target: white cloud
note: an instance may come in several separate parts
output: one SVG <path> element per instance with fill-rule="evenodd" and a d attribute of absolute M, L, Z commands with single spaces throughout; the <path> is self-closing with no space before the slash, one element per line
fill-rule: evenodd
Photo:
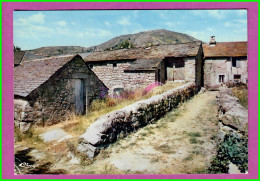
<path fill-rule="evenodd" d="M 50 37 L 54 32 L 55 31 L 51 28 L 39 25 L 28 24 L 27 26 L 19 27 L 14 26 L 14 39 L 19 38 L 33 39 L 38 40 L 43 37 Z"/>
<path fill-rule="evenodd" d="M 139 11 L 138 10 L 134 10 L 133 12 L 133 16 L 134 18 L 138 18 L 139 16 Z"/>
<path fill-rule="evenodd" d="M 198 38 L 199 32 L 193 31 L 186 31 L 185 33 L 195 38 Z"/>
<path fill-rule="evenodd" d="M 40 23 L 40 24 L 44 23 L 45 19 L 45 15 L 41 13 L 37 13 L 39 14 L 35 14 L 33 15 L 28 17 L 28 20 L 33 23 Z"/>
<path fill-rule="evenodd" d="M 246 24 L 247 24 L 247 20 L 239 19 L 234 21 L 237 23 Z"/>
<path fill-rule="evenodd" d="M 232 23 L 230 22 L 225 22 L 224 25 L 226 27 L 231 27 L 232 25 Z"/>
<path fill-rule="evenodd" d="M 239 16 L 242 16 L 247 15 L 247 10 L 238 10 L 236 11 Z"/>
<path fill-rule="evenodd" d="M 21 18 L 14 20 L 14 26 L 28 26 L 32 24 L 43 24 L 45 20 L 45 15 L 41 14 L 43 13 L 40 13 L 36 14 L 29 16 L 25 18 Z"/>
<path fill-rule="evenodd" d="M 207 10 L 208 15 L 212 17 L 212 18 L 221 19 L 225 18 L 226 17 L 225 12 L 224 10 Z"/>
<path fill-rule="evenodd" d="M 171 28 L 175 26 L 176 25 L 172 22 L 165 22 L 165 25 Z"/>
<path fill-rule="evenodd" d="M 85 35 L 93 37 L 108 37 L 112 36 L 112 33 L 110 31 L 101 29 L 96 29 L 92 28 L 94 29 L 88 29 L 85 33 Z"/>
<path fill-rule="evenodd" d="M 237 29 L 247 28 L 247 20 L 235 20 L 233 21 L 229 21 L 224 23 L 224 26 L 227 27 L 233 27 Z"/>
<path fill-rule="evenodd" d="M 84 37 L 84 33 L 80 32 L 76 34 L 79 38 L 83 38 Z"/>
<path fill-rule="evenodd" d="M 65 21 L 59 21 L 57 24 L 60 26 L 67 26 L 67 22 Z"/>
<path fill-rule="evenodd" d="M 112 26 L 111 25 L 108 21 L 105 21 L 104 24 L 108 26 Z"/>
<path fill-rule="evenodd" d="M 118 20 L 117 23 L 121 25 L 126 26 L 131 25 L 131 22 L 130 22 L 128 17 L 123 16 L 123 17 Z"/>
<path fill-rule="evenodd" d="M 216 19 L 222 19 L 226 17 L 226 11 L 224 10 L 192 10 L 191 12 L 193 15 L 205 17 L 209 16 Z"/>

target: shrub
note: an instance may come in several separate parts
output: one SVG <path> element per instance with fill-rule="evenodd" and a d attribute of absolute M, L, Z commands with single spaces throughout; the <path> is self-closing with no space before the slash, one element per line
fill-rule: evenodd
<path fill-rule="evenodd" d="M 217 155 L 215 156 L 211 162 L 211 166 L 209 169 L 209 173 L 228 173 L 228 166 L 230 161 L 238 166 L 239 170 L 243 173 L 248 170 L 248 139 L 245 135 L 241 138 L 237 135 L 233 133 L 228 133 L 230 134 L 225 135 L 223 142 L 218 145 Z"/>
<path fill-rule="evenodd" d="M 201 137 L 201 136 L 200 132 L 192 132 L 187 134 L 191 137 Z"/>

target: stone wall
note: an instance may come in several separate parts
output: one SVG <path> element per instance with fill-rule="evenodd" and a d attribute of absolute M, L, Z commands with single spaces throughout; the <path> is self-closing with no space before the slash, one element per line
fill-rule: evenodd
<path fill-rule="evenodd" d="M 162 94 L 154 96 L 148 99 L 139 101 L 133 104 L 112 112 L 100 117 L 92 124 L 87 129 L 85 133 L 79 137 L 78 151 L 86 155 L 91 158 L 98 154 L 101 149 L 106 147 L 110 144 L 114 142 L 118 139 L 124 137 L 129 134 L 135 130 L 148 124 L 154 122 L 160 118 L 164 115 L 169 111 L 178 106 L 179 103 L 184 101 L 188 99 L 193 96 L 196 92 L 196 87 L 194 83 L 188 83 L 184 85 L 174 89 L 168 91 Z"/>
<path fill-rule="evenodd" d="M 67 119 L 69 114 L 75 114 L 75 81 L 79 79 L 84 82 L 84 96 L 86 107 L 95 99 L 99 98 L 106 95 L 108 90 L 104 85 L 97 77 L 88 67 L 83 60 L 79 58 L 75 58 L 75 59 L 67 63 L 63 68 L 58 71 L 47 81 L 39 87 L 32 92 L 29 96 L 25 98 L 21 98 L 15 97 L 14 103 L 15 119 L 16 124 L 21 130 L 25 130 L 23 128 L 29 127 L 29 124 L 33 124 L 41 126 L 54 124 Z"/>
<path fill-rule="evenodd" d="M 231 89 L 226 87 L 221 87 L 219 91 L 220 91 L 220 94 L 218 98 L 218 118 L 220 122 L 222 128 L 227 127 L 231 128 L 233 130 L 243 134 L 247 135 L 248 131 L 248 112 L 244 107 L 240 105 L 239 100 L 238 98 L 234 97 L 234 96 Z M 219 137 L 223 138 L 223 135 Z"/>
<path fill-rule="evenodd" d="M 213 163 L 212 167 L 214 171 L 218 171 L 220 168 L 222 172 L 234 174 L 237 173 L 245 173 L 248 169 L 248 135 L 248 111 L 239 104 L 239 100 L 232 94 L 232 90 L 226 87 L 220 87 L 220 94 L 217 99 L 218 103 L 218 115 L 219 123 L 218 144 L 218 148 L 217 152 L 218 152 L 216 159 Z"/>
<path fill-rule="evenodd" d="M 219 82 L 219 75 L 224 75 L 225 77 L 224 82 L 234 82 L 234 75 L 241 75 L 241 82 L 246 83 L 247 83 L 248 75 L 248 69 L 247 60 L 246 58 L 242 59 L 239 61 L 240 67 L 232 67 L 232 63 L 231 58 L 218 58 L 213 60 L 213 59 L 208 58 L 205 60 L 204 71 L 205 88 L 214 90 L 218 90 L 218 88 L 222 83 Z"/>
<path fill-rule="evenodd" d="M 114 89 L 117 88 L 122 88 L 126 89 L 133 90 L 138 87 L 144 87 L 149 85 L 155 82 L 155 71 L 140 71 L 124 72 L 124 70 L 135 60 L 121 60 L 119 61 L 113 61 L 93 62 L 89 63 L 89 64 L 94 67 L 92 69 L 98 77 L 109 89 L 109 95 L 113 95 Z"/>

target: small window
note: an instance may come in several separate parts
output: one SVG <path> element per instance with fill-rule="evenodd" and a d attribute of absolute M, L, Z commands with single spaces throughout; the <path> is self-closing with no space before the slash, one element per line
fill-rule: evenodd
<path fill-rule="evenodd" d="M 113 67 L 117 67 L 117 63 L 113 63 Z"/>
<path fill-rule="evenodd" d="M 124 90 L 123 88 L 114 88 L 113 92 L 113 96 L 114 98 L 118 98 L 123 94 Z"/>
<path fill-rule="evenodd" d="M 179 68 L 184 67 L 184 60 L 175 60 L 175 68 Z"/>
<path fill-rule="evenodd" d="M 232 61 L 232 67 L 236 67 L 236 59 L 233 58 Z"/>
<path fill-rule="evenodd" d="M 241 79 L 241 75 L 236 74 L 235 76 L 234 74 L 234 80 L 235 82 L 239 82 Z"/>
<path fill-rule="evenodd" d="M 241 79 L 241 75 L 236 74 L 235 76 L 234 74 L 234 79 Z"/>
<path fill-rule="evenodd" d="M 232 60 L 232 67 L 241 67 L 241 66 L 240 63 L 241 65 L 239 58 L 235 57 L 233 57 Z"/>
<path fill-rule="evenodd" d="M 225 75 L 219 75 L 219 83 L 223 83 L 225 78 Z"/>

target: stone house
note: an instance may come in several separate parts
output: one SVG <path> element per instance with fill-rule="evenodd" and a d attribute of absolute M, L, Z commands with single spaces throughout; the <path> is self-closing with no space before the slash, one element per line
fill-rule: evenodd
<path fill-rule="evenodd" d="M 202 67 L 203 61 L 202 43 L 198 41 L 199 42 L 193 42 L 168 45 L 160 45 L 143 48 L 127 49 L 99 52 L 95 52 L 85 57 L 84 59 L 90 67 L 104 84 L 109 88 L 109 95 L 112 95 L 127 89 L 133 90 L 138 87 L 144 87 L 156 82 L 164 83 L 168 81 L 197 82 L 195 84 L 199 87 L 203 85 Z"/>
<path fill-rule="evenodd" d="M 247 52 L 247 42 L 216 42 L 215 38 L 213 35 L 210 40 L 209 44 L 203 44 L 204 58 L 205 63 L 204 68 L 204 80 L 205 88 L 211 90 L 218 90 L 219 86 L 226 83 L 239 82 L 247 83 L 248 79 L 248 75 Z"/>
<path fill-rule="evenodd" d="M 14 115 L 15 123 L 22 131 L 26 131 L 30 126 L 31 124 L 42 125 L 50 125 L 65 120 L 69 114 L 85 114 L 91 101 L 107 94 L 108 90 L 106 86 L 99 80 L 95 74 L 87 65 L 79 55 L 68 55 L 64 56 L 61 56 L 32 60 L 28 62 L 23 62 L 18 66 L 14 68 Z"/>

